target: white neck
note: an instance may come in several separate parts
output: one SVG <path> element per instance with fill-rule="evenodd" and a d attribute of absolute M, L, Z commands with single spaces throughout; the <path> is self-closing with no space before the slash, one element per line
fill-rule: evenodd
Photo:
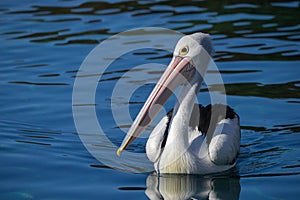
<path fill-rule="evenodd" d="M 197 97 L 197 94 L 201 86 L 203 80 L 200 74 L 196 73 L 193 79 L 186 85 L 182 89 L 178 98 L 178 100 L 174 108 L 172 120 L 170 126 L 168 137 L 166 144 L 166 147 L 170 146 L 174 146 L 176 150 L 182 153 L 186 151 L 189 145 L 189 141 L 188 132 L 190 119 L 193 109 L 195 101 Z"/>
<path fill-rule="evenodd" d="M 189 165 L 190 166 L 196 166 L 192 163 L 194 159 L 188 158 L 186 153 L 190 146 L 189 139 L 189 125 L 190 117 L 192 113 L 195 101 L 202 82 L 202 79 L 200 75 L 195 75 L 193 79 L 189 84 L 184 86 L 181 91 L 173 112 L 173 115 L 168 133 L 166 144 L 159 161 L 157 166 L 161 171 L 159 172 L 166 173 L 189 173 L 188 169 L 190 169 Z"/>

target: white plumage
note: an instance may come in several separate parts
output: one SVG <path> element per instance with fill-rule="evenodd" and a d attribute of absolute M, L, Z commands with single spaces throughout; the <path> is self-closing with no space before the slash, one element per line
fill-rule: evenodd
<path fill-rule="evenodd" d="M 239 117 L 230 107 L 223 105 L 210 105 L 206 107 L 194 105 L 198 92 L 200 88 L 213 52 L 210 36 L 207 34 L 197 33 L 181 38 L 178 42 L 174 51 L 173 59 L 160 79 L 145 103 L 131 127 L 127 135 L 118 151 L 118 155 L 145 129 L 156 115 L 175 89 L 180 85 L 184 85 L 183 86 L 173 110 L 157 124 L 150 136 L 146 145 L 146 152 L 149 160 L 153 162 L 155 169 L 158 173 L 193 174 L 203 174 L 221 172 L 229 169 L 235 165 L 237 156 L 239 152 L 240 140 L 240 134 Z"/>
<path fill-rule="evenodd" d="M 219 122 L 218 123 L 213 134 L 212 140 L 208 143 L 205 133 L 202 133 L 196 128 L 189 127 L 188 131 L 185 135 L 189 141 L 187 145 L 182 149 L 180 144 L 181 140 L 174 140 L 166 144 L 166 146 L 162 148 L 162 144 L 164 139 L 164 136 L 169 119 L 166 115 L 156 126 L 149 137 L 146 146 L 146 152 L 149 160 L 153 162 L 156 171 L 160 173 L 192 174 L 206 174 L 219 172 L 227 170 L 231 168 L 236 164 L 236 160 L 239 150 L 240 133 L 239 126 L 239 119 L 237 116 L 233 119 L 224 119 Z"/>

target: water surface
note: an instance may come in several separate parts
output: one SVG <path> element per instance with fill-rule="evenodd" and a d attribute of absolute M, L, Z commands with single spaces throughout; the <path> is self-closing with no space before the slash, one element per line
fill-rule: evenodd
<path fill-rule="evenodd" d="M 224 199 L 293 199 L 299 195 L 300 151 L 300 113 L 299 101 L 300 88 L 300 38 L 299 1 L 277 1 L 256 3 L 244 1 L 240 3 L 204 1 L 181 2 L 175 1 L 129 1 L 125 3 L 120 1 L 99 2 L 89 1 L 64 1 L 55 0 L 22 2 L 0 1 L 0 39 L 1 43 L 0 72 L 0 101 L 1 105 L 0 126 L 1 139 L 0 146 L 0 199 L 113 199 L 128 198 L 137 199 L 177 197 L 203 199 L 218 197 Z M 225 84 L 228 103 L 240 114 L 242 130 L 241 150 L 236 167 L 225 174 L 208 176 L 167 176 L 157 177 L 147 173 L 135 174 L 116 170 L 102 164 L 87 151 L 80 140 L 75 127 L 72 114 L 72 94 L 74 79 L 83 60 L 96 45 L 113 35 L 126 30 L 147 26 L 152 26 L 172 29 L 187 34 L 200 31 L 211 34 L 216 52 L 215 61 L 220 71 Z M 165 65 L 170 61 L 170 53 L 153 49 L 142 49 L 136 52 L 130 52 L 114 63 L 100 80 L 96 96 L 95 108 L 104 131 L 115 145 L 120 144 L 130 124 L 116 125 L 111 114 L 111 92 L 118 80 L 129 70 L 135 66 L 150 63 L 159 63 Z M 135 116 L 153 87 L 153 84 L 141 84 L 141 88 L 135 92 L 129 103 L 131 115 Z M 164 69 L 141 68 L 125 80 L 130 84 L 138 84 L 137 78 L 141 71 L 149 75 L 148 79 L 157 80 Z M 205 86 L 199 95 L 202 104 L 208 104 L 210 100 L 207 88 Z M 129 150 L 140 152 L 144 151 L 143 145 L 135 144 Z M 118 99 L 118 105 L 128 105 L 128 102 Z M 177 188 L 177 182 L 185 182 L 184 187 Z M 214 85 L 210 90 L 217 90 L 218 86 Z M 171 103 L 166 106 L 172 108 Z"/>

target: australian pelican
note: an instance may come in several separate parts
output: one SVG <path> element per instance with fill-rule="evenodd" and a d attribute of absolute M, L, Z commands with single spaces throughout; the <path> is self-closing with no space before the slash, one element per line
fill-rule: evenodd
<path fill-rule="evenodd" d="M 177 44 L 174 51 L 172 60 L 153 90 L 140 111 L 128 132 L 123 142 L 117 152 L 118 156 L 136 138 L 141 134 L 160 110 L 164 104 L 178 86 L 183 86 L 180 92 L 175 106 L 156 126 L 149 137 L 146 146 L 146 152 L 149 160 L 153 162 L 155 170 L 159 173 L 186 174 L 203 174 L 220 172 L 230 169 L 235 165 L 240 146 L 240 134 L 239 117 L 229 106 L 218 104 L 205 106 L 195 104 L 196 99 L 213 52 L 211 40 L 209 34 L 199 33 L 185 36 L 180 39 Z"/>

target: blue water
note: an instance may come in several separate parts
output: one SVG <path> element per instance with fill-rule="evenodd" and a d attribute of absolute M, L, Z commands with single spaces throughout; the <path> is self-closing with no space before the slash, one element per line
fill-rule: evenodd
<path fill-rule="evenodd" d="M 113 1 L 105 2 L 83 1 L 60 1 L 56 0 L 21 2 L 23 1 L 0 1 L 0 106 L 0 199 L 148 199 L 173 199 L 177 197 L 183 199 L 211 199 L 218 197 L 222 199 L 294 199 L 299 196 L 300 168 L 300 78 L 300 34 L 299 1 L 277 1 L 256 3 L 244 1 L 240 3 L 204 1 L 179 2 L 175 1 Z M 201 31 L 211 34 L 216 52 L 214 59 L 225 84 L 228 104 L 234 108 L 241 118 L 241 151 L 235 168 L 223 174 L 200 176 L 168 176 L 156 177 L 149 172 L 135 173 L 124 171 L 124 166 L 120 165 L 120 170 L 112 168 L 100 162 L 89 153 L 81 141 L 74 123 L 72 108 L 76 107 L 72 101 L 73 84 L 83 60 L 99 43 L 119 32 L 146 26 L 168 28 L 187 34 Z M 131 117 L 135 116 L 153 87 L 149 82 L 157 80 L 164 70 L 141 65 L 150 63 L 168 64 L 171 58 L 170 52 L 152 49 L 144 49 L 127 53 L 113 63 L 101 77 L 93 105 L 86 105 L 96 110 L 99 123 L 112 143 L 118 147 L 131 123 L 117 124 L 112 117 L 112 107 L 121 108 L 125 105 L 129 105 Z M 129 85 L 140 85 L 129 100 L 111 98 L 114 86 L 123 78 Z M 205 85 L 198 97 L 204 105 L 210 103 L 208 90 Z M 131 151 L 144 152 L 142 141 L 130 147 Z M 125 77 L 127 71 L 139 65 L 140 69 Z M 139 167 L 141 163 L 134 161 L 129 168 Z M 103 154 L 105 160 L 116 159 Z M 109 145 L 104 150 L 113 151 Z M 165 107 L 172 108 L 172 102 Z"/>

